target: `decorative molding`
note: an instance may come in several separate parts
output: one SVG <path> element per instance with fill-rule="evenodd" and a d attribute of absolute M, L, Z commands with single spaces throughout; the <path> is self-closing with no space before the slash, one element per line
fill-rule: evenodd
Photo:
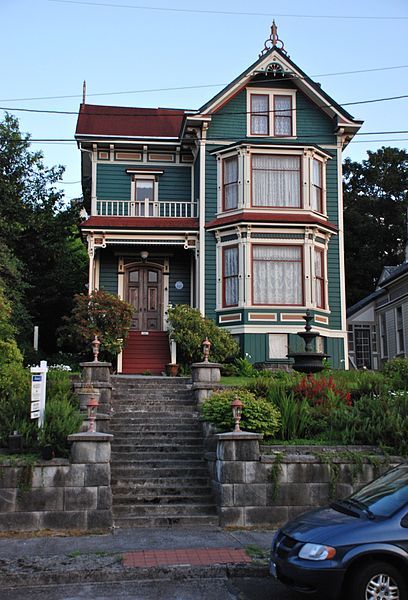
<path fill-rule="evenodd" d="M 233 313 L 235 314 L 221 315 L 219 317 L 219 323 L 236 322 L 241 322 L 243 316 L 239 313 Z"/>
<path fill-rule="evenodd" d="M 248 321 L 271 321 L 276 322 L 277 320 L 277 314 L 275 313 L 248 313 Z"/>
<path fill-rule="evenodd" d="M 142 153 L 138 152 L 116 152 L 115 155 L 115 159 L 119 161 L 141 161 L 142 159 Z"/>

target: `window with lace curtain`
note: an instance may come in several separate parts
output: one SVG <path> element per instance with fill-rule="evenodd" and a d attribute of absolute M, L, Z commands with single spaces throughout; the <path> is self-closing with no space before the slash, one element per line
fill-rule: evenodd
<path fill-rule="evenodd" d="M 297 208 L 301 207 L 301 156 L 261 154 L 254 154 L 252 157 L 252 206 L 263 207 L 286 207 Z"/>
<path fill-rule="evenodd" d="M 295 97 L 294 93 L 278 93 L 270 91 L 255 93 L 249 93 L 249 112 L 248 135 L 256 136 L 291 137 L 295 135 L 295 109 L 294 105 Z"/>
<path fill-rule="evenodd" d="M 324 251 L 321 249 L 315 248 L 314 253 L 315 284 L 315 303 L 318 308 L 325 308 L 325 292 L 324 269 Z"/>
<path fill-rule="evenodd" d="M 230 306 L 238 306 L 238 276 L 239 272 L 238 257 L 238 246 L 232 246 L 223 249 L 223 306 L 227 307 Z"/>
<path fill-rule="evenodd" d="M 232 157 L 224 160 L 223 163 L 223 211 L 231 210 L 237 208 L 238 204 L 238 157 Z"/>
<path fill-rule="evenodd" d="M 303 252 L 301 246 L 267 245 L 254 244 L 252 248 L 252 265 L 253 305 L 303 305 Z"/>

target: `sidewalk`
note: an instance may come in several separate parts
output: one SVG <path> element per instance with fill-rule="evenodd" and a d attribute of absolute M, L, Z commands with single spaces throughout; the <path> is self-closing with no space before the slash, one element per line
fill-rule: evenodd
<path fill-rule="evenodd" d="M 140 579 L 167 579 L 183 577 L 198 578 L 220 576 L 267 576 L 266 559 L 273 535 L 273 531 L 225 531 L 216 527 L 198 529 L 157 528 L 147 529 L 115 529 L 112 533 L 99 535 L 85 535 L 0 538 L 0 585 L 21 586 L 55 583 L 71 583 L 87 581 L 118 581 Z"/>

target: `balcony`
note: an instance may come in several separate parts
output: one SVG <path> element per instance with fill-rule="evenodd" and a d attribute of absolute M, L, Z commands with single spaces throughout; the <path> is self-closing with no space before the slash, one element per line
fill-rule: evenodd
<path fill-rule="evenodd" d="M 177 201 L 154 201 L 147 199 L 143 201 L 134 201 L 136 202 L 117 200 L 96 200 L 96 212 L 92 211 L 92 214 L 96 216 L 119 217 L 136 217 L 169 218 L 195 218 L 197 215 L 197 203 L 193 202 Z"/>

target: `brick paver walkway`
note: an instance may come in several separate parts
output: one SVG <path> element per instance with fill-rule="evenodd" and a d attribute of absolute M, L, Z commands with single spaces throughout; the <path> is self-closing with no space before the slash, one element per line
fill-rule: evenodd
<path fill-rule="evenodd" d="M 185 549 L 153 550 L 146 550 L 123 553 L 123 565 L 126 567 L 136 567 L 175 566 L 193 566 L 236 563 L 250 563 L 251 559 L 243 549 L 225 548 L 189 548 Z"/>

